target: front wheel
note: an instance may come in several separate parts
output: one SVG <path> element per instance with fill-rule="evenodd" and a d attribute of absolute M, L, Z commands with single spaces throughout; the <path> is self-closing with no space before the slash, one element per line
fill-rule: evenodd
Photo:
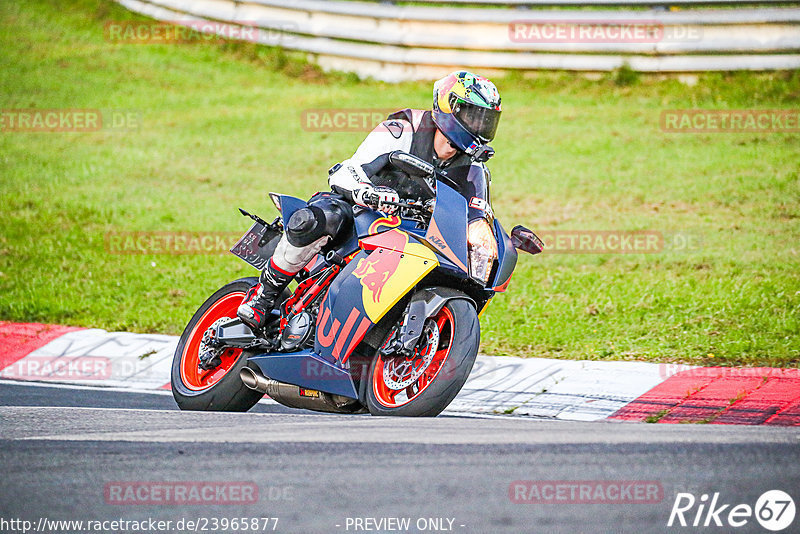
<path fill-rule="evenodd" d="M 263 395 L 246 387 L 239 378 L 239 372 L 247 363 L 248 354 L 241 349 L 228 348 L 219 355 L 223 363 L 211 370 L 205 371 L 198 367 L 200 350 L 205 332 L 218 321 L 236 317 L 236 312 L 249 288 L 258 282 L 258 278 L 250 277 L 237 280 L 227 284 L 213 294 L 196 312 L 183 332 L 176 349 L 171 372 L 171 383 L 173 395 L 179 407 L 183 410 L 228 411 L 247 411 L 258 402 Z"/>
<path fill-rule="evenodd" d="M 372 415 L 400 416 L 436 416 L 446 408 L 459 392 L 470 374 L 478 351 L 480 336 L 480 327 L 477 313 L 473 305 L 466 300 L 456 299 L 447 302 L 437 315 L 427 320 L 419 347 L 411 357 L 377 355 L 370 367 L 366 399 L 368 408 Z"/>

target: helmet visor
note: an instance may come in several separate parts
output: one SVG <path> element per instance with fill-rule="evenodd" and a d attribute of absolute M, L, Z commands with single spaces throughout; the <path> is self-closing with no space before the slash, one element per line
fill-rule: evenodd
<path fill-rule="evenodd" d="M 479 138 L 484 142 L 488 142 L 494 139 L 499 122 L 501 111 L 478 106 L 464 102 L 457 102 L 454 109 L 454 114 L 457 120 L 472 134 Z"/>

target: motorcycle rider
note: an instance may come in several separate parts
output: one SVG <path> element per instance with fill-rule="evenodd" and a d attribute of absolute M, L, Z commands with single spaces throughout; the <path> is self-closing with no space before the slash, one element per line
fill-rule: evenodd
<path fill-rule="evenodd" d="M 329 184 L 334 193 L 319 193 L 310 199 L 306 207 L 294 212 L 287 222 L 285 231 L 271 259 L 260 275 L 259 282 L 249 290 L 237 312 L 238 317 L 252 329 L 260 329 L 264 324 L 278 297 L 299 271 L 328 244 L 335 245 L 335 238 L 346 225 L 352 224 L 353 212 L 352 204 L 381 211 L 391 216 L 398 208 L 391 204 L 401 198 L 420 196 L 415 183 L 387 167 L 390 153 L 398 150 L 410 153 L 442 169 L 486 161 L 494 154 L 487 144 L 494 139 L 501 111 L 500 96 L 494 84 L 487 79 L 466 71 L 456 71 L 436 82 L 433 88 L 433 111 L 406 109 L 392 114 L 368 135 L 352 157 L 329 169 Z"/>

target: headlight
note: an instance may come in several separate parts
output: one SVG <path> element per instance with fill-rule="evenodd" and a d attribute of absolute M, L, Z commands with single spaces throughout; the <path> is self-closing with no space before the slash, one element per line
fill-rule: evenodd
<path fill-rule="evenodd" d="M 497 242 L 495 238 L 490 225 L 486 219 L 481 218 L 476 220 L 469 224 L 468 229 L 468 239 L 470 270 L 470 276 L 485 285 L 488 281 L 492 268 L 494 260 L 497 259 L 498 253 Z"/>

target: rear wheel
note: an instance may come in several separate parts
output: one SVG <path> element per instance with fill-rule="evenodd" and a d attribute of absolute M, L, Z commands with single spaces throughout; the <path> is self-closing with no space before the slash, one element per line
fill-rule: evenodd
<path fill-rule="evenodd" d="M 366 398 L 369 411 L 374 415 L 413 416 L 436 416 L 448 406 L 461 389 L 471 371 L 477 354 L 480 337 L 480 326 L 475 308 L 467 300 L 455 299 L 450 301 L 433 317 L 428 319 L 418 348 L 411 357 L 377 355 L 371 364 Z"/>
<path fill-rule="evenodd" d="M 223 363 L 211 370 L 201 370 L 198 365 L 204 335 L 217 321 L 236 317 L 236 312 L 248 289 L 258 282 L 258 278 L 250 277 L 237 280 L 224 286 L 207 299 L 194 315 L 185 329 L 178 343 L 172 365 L 171 380 L 173 395 L 179 407 L 184 410 L 227 411 L 247 411 L 258 402 L 263 395 L 246 387 L 239 378 L 239 371 L 246 365 L 249 354 L 240 349 L 226 349 L 219 355 Z"/>

